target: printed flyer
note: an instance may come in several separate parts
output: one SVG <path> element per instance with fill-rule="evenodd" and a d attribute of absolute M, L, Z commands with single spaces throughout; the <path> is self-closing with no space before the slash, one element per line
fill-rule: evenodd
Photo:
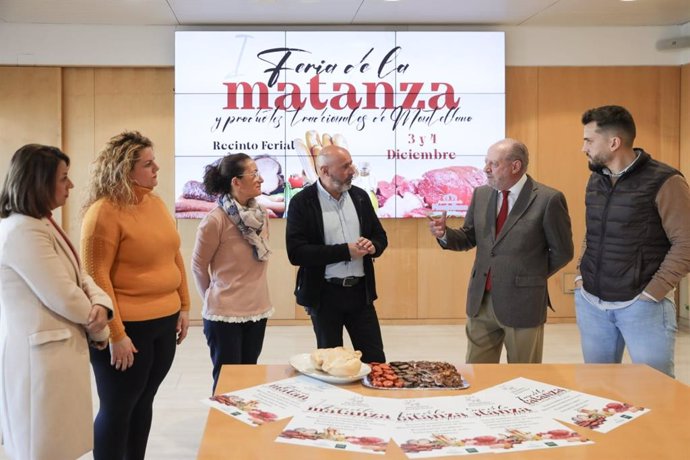
<path fill-rule="evenodd" d="M 499 392 L 506 392 L 533 409 L 538 410 L 556 419 L 591 429 L 598 432 L 606 433 L 647 413 L 650 409 L 571 390 L 524 378 L 517 378 L 481 392 L 481 396 L 491 399 L 500 398 Z"/>
<path fill-rule="evenodd" d="M 403 407 L 396 420 L 397 425 L 393 438 L 409 458 L 421 458 L 469 455 L 485 453 L 498 453 L 588 444 L 592 442 L 546 415 L 521 403 L 508 395 L 492 395 L 486 398 L 473 395 L 402 400 Z"/>
<path fill-rule="evenodd" d="M 201 401 L 251 426 L 259 426 L 263 424 L 292 416 L 299 411 L 300 406 L 314 398 L 327 398 L 335 397 L 343 393 L 350 394 L 350 392 L 303 375 L 294 377 L 232 392 L 213 396 Z"/>
<path fill-rule="evenodd" d="M 300 413 L 296 414 L 276 440 L 277 442 L 339 450 L 384 455 L 391 436 L 395 419 L 400 410 L 400 400 L 374 397 L 367 397 L 351 392 L 344 394 L 331 394 L 303 405 Z"/>

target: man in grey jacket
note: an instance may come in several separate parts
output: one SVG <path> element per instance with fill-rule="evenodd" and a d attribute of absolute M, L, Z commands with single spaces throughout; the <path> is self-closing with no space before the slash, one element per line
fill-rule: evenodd
<path fill-rule="evenodd" d="M 430 230 L 444 249 L 466 251 L 476 247 L 476 255 L 468 290 L 466 332 L 468 340 L 467 363 L 498 363 L 505 344 L 508 363 L 540 363 L 542 359 L 543 341 L 543 329 L 550 303 L 547 287 L 547 279 L 570 261 L 574 253 L 570 220 L 564 195 L 559 191 L 536 182 L 526 174 L 529 159 L 528 148 L 522 143 L 512 139 L 504 139 L 491 146 L 487 152 L 484 171 L 489 185 L 476 188 L 462 228 L 455 229 L 447 228 L 445 216 L 431 219 Z"/>

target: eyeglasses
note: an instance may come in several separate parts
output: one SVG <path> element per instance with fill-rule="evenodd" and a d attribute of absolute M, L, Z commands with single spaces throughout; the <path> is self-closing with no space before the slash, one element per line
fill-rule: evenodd
<path fill-rule="evenodd" d="M 259 171 L 258 170 L 252 173 L 241 174 L 235 177 L 239 177 L 250 176 L 254 178 L 261 178 L 261 175 Z"/>

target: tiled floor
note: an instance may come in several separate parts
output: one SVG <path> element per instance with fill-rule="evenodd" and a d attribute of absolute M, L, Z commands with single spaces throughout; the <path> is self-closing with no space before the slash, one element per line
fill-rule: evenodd
<path fill-rule="evenodd" d="M 185 343 L 179 347 L 173 367 L 159 391 L 155 404 L 153 425 L 146 459 L 157 460 L 186 460 L 195 458 L 209 408 L 199 402 L 211 392 L 210 361 L 201 327 L 192 327 Z M 447 326 L 382 326 L 388 360 L 401 360 L 426 359 L 458 362 L 463 360 L 466 343 L 463 325 Z M 267 330 L 264 349 L 259 361 L 264 364 L 284 364 L 292 354 L 307 352 L 314 348 L 313 332 L 309 326 L 272 326 Z M 582 363 L 578 331 L 575 324 L 547 324 L 545 335 L 544 363 Z M 690 385 L 690 333 L 686 327 L 679 332 L 676 347 L 676 376 L 681 381 Z M 6 458 L 0 451 L 0 459 Z"/>

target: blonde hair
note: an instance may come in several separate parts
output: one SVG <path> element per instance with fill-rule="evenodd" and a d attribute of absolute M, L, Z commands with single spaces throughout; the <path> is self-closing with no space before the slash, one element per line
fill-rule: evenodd
<path fill-rule="evenodd" d="M 88 189 L 87 199 L 83 207 L 84 211 L 90 207 L 93 203 L 102 198 L 106 198 L 118 207 L 125 207 L 136 203 L 136 195 L 133 188 L 134 184 L 130 176 L 136 162 L 140 157 L 140 153 L 143 149 L 154 146 L 150 140 L 137 131 L 127 131 L 111 138 L 93 161 L 91 169 L 91 177 Z"/>

